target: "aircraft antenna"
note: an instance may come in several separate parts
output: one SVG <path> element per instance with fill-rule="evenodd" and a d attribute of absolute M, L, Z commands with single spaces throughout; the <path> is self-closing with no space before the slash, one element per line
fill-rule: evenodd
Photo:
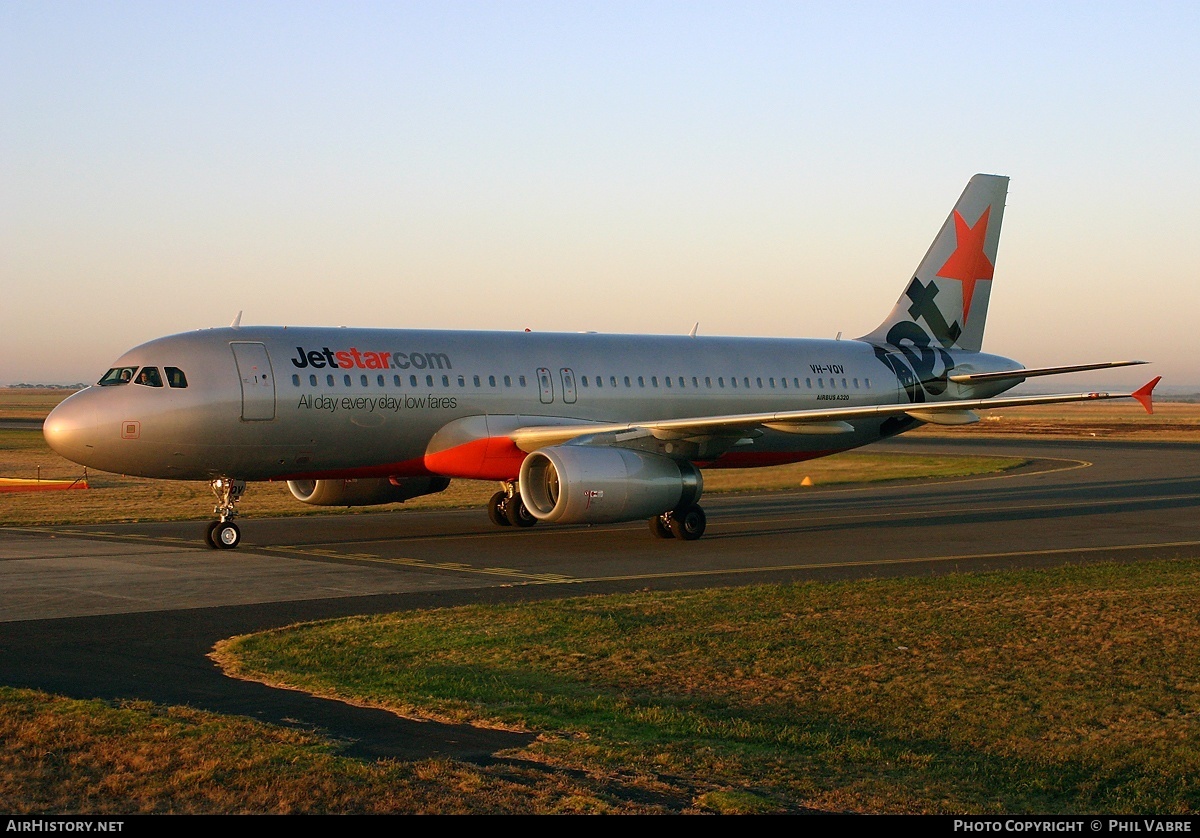
<path fill-rule="evenodd" d="M 693 326 L 689 333 L 689 336 L 694 338 L 697 334 L 699 324 L 698 320 Z"/>
<path fill-rule="evenodd" d="M 839 331 L 836 336 L 835 339 L 840 341 L 842 338 L 843 331 Z"/>
<path fill-rule="evenodd" d="M 240 328 L 240 323 L 242 316 L 243 311 L 239 311 L 234 319 L 231 323 L 231 328 L 235 329 Z"/>

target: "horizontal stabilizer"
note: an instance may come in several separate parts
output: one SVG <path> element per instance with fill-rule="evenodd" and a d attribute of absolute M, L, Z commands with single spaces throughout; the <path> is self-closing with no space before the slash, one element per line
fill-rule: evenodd
<path fill-rule="evenodd" d="M 969 384 L 999 380 L 1019 380 L 1043 376 L 1145 364 L 1145 361 L 1121 361 L 1117 362 L 1106 362 L 1078 365 L 1037 368 L 1027 368 L 991 372 L 954 374 L 947 376 L 950 381 L 961 384 Z"/>

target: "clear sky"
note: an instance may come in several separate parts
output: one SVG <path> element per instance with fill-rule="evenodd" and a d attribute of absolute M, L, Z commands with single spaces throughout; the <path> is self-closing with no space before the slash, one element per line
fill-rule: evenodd
<path fill-rule="evenodd" d="M 1200 265 L 1200 3 L 635 2 L 160 2 L 0 0 L 0 383 L 94 381 L 126 348 L 165 334 L 229 324 L 283 324 L 685 333 L 698 321 L 703 334 L 851 337 L 871 331 L 888 312 L 971 174 L 984 171 L 1012 177 L 983 348 L 1037 366 L 1139 357 L 1155 366 L 1102 375 L 1103 386 L 1140 385 L 1154 373 L 1183 388 L 1200 386 Z M 1055 386 L 1094 386 L 1085 375 Z"/>

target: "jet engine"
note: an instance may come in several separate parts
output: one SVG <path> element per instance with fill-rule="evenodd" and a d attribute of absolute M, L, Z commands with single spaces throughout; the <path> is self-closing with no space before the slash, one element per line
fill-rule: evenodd
<path fill-rule="evenodd" d="M 365 506 L 401 502 L 416 497 L 443 491 L 451 483 L 448 477 L 412 477 L 405 478 L 333 479 L 288 481 L 288 488 L 296 499 L 308 504 L 326 506 Z"/>
<path fill-rule="evenodd" d="M 544 448 L 527 455 L 518 476 L 521 499 L 530 513 L 539 520 L 566 523 L 612 523 L 647 518 L 694 505 L 702 493 L 703 482 L 699 469 L 688 462 L 622 448 L 578 445 L 564 445 Z"/>

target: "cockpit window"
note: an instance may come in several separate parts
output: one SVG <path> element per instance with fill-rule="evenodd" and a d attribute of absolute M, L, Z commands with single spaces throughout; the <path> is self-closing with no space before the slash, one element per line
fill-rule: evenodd
<path fill-rule="evenodd" d="M 185 374 L 181 369 L 173 367 L 165 367 L 164 370 L 169 386 L 173 388 L 185 388 L 188 386 Z"/>
<path fill-rule="evenodd" d="M 120 385 L 128 383 L 132 380 L 137 367 L 121 367 L 108 370 L 104 376 L 98 381 L 98 385 L 103 386 L 109 386 Z"/>
<path fill-rule="evenodd" d="M 162 387 L 163 383 L 157 367 L 144 367 L 135 379 L 135 383 L 152 387 Z"/>

